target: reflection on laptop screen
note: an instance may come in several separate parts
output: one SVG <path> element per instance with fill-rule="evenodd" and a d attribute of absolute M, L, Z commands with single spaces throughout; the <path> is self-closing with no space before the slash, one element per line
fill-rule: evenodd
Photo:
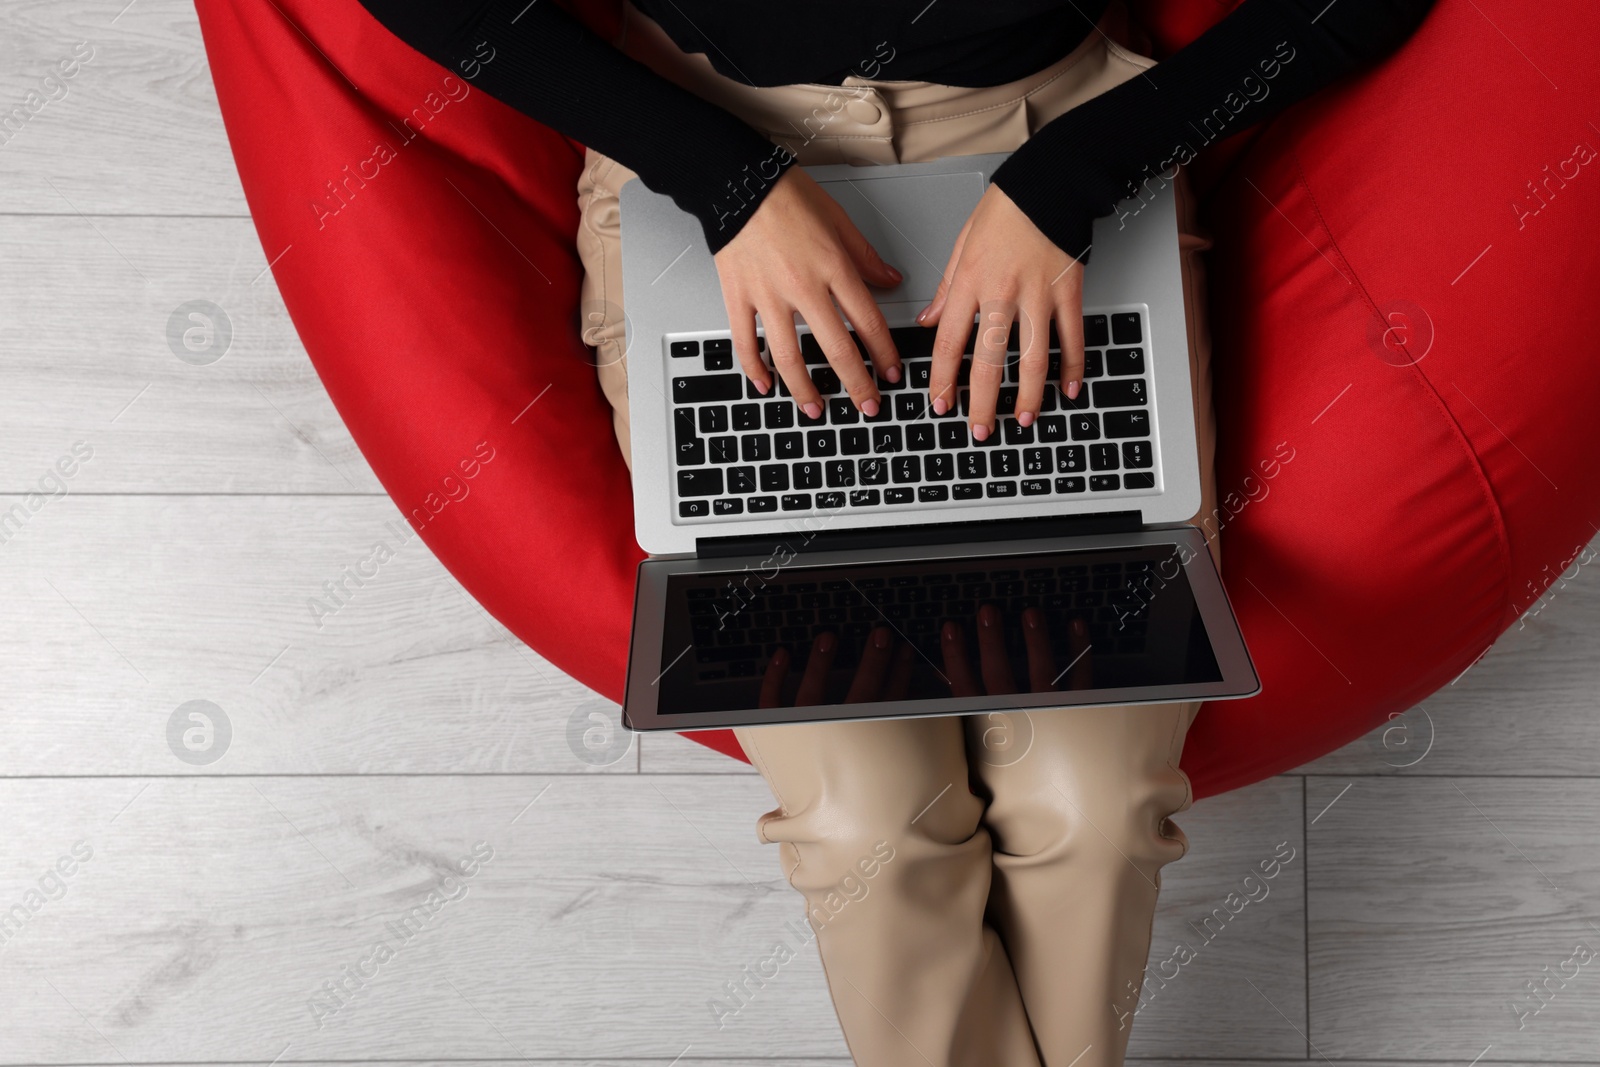
<path fill-rule="evenodd" d="M 800 559 L 731 571 L 670 575 L 667 585 L 659 711 L 663 715 L 823 704 L 855 704 L 998 694 L 1190 684 L 1222 679 L 1175 544 L 969 559 L 807 567 Z"/>

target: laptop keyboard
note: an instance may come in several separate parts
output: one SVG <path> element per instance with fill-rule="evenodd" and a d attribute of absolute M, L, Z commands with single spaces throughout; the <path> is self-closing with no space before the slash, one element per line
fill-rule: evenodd
<path fill-rule="evenodd" d="M 996 431 L 981 443 L 972 439 L 965 421 L 971 407 L 967 384 L 976 329 L 970 335 L 958 381 L 960 402 L 938 417 L 927 403 L 935 329 L 917 326 L 890 329 L 905 372 L 899 384 L 879 380 L 880 413 L 869 418 L 856 409 L 810 331 L 800 328 L 800 347 L 825 409 L 817 420 L 806 417 L 776 374 L 777 397 L 762 397 L 738 367 L 727 332 L 668 342 L 672 403 L 674 503 L 679 520 L 714 520 L 833 511 L 894 513 L 897 509 L 1036 502 L 1048 497 L 1141 495 L 1157 486 L 1145 326 L 1140 311 L 1085 315 L 1085 373 L 1078 398 L 1069 400 L 1059 387 L 1060 350 L 1052 346 L 1041 411 L 1033 426 L 1024 427 L 1013 417 L 1018 391 L 1018 329 L 1013 323 L 1004 382 L 997 403 Z"/>
<path fill-rule="evenodd" d="M 943 662 L 938 638 L 945 620 L 958 621 L 971 636 L 978 606 L 992 603 L 1001 609 L 1006 640 L 1014 652 L 1022 652 L 1023 631 L 1015 622 L 1026 607 L 1040 608 L 1054 624 L 1047 628 L 1056 663 L 1065 668 L 1072 660 L 1067 618 L 1084 618 L 1095 655 L 1144 653 L 1149 615 L 1148 574 L 1153 565 L 1148 559 L 1122 562 L 1036 567 L 985 568 L 980 564 L 944 574 L 915 574 L 769 583 L 753 595 L 741 587 L 738 599 L 727 599 L 711 588 L 689 590 L 689 610 L 697 674 L 701 680 L 746 677 L 759 673 L 778 647 L 787 646 L 802 663 L 816 634 L 830 630 L 840 638 L 834 667 L 854 667 L 872 629 L 888 624 L 933 664 Z"/>

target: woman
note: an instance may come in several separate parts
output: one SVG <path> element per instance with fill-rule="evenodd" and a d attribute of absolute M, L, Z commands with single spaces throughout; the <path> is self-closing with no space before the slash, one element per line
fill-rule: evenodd
<path fill-rule="evenodd" d="M 980 442 L 1001 428 L 997 407 L 1011 323 L 1018 322 L 1021 355 L 1013 420 L 1025 427 L 1038 417 L 1048 388 L 1076 396 L 1085 364 L 1080 268 L 1090 262 L 1091 225 L 1148 182 L 1177 181 L 1203 491 L 1197 523 L 1214 514 L 1213 425 L 1198 233 L 1182 167 L 1206 142 L 1238 132 L 1396 49 L 1423 19 L 1431 0 L 1248 0 L 1192 44 L 1159 66 L 1114 42 L 1124 26 L 1111 0 L 892 0 L 751 6 L 730 0 L 634 0 L 608 42 L 548 1 L 486 0 L 461 8 L 422 0 L 361 0 L 395 34 L 492 94 L 588 147 L 578 192 L 586 326 L 624 457 L 629 456 L 617 190 L 634 175 L 699 219 L 720 276 L 738 360 L 758 391 L 771 393 L 776 373 L 810 415 L 822 401 L 801 357 L 793 315 L 810 327 L 855 406 L 870 417 L 905 371 L 868 286 L 890 290 L 900 279 L 798 163 L 896 163 L 960 154 L 1011 151 L 961 231 L 937 294 L 918 320 L 936 331 L 927 401 L 940 413 L 959 400 L 957 372 L 976 319 L 967 425 Z M 1162 866 L 1185 854 L 1188 840 L 1170 818 L 1193 799 L 1178 760 L 1198 702 L 1069 713 L 793 724 L 736 731 L 779 803 L 758 825 L 805 901 L 844 1034 L 857 1064 L 1118 1065 L 1139 999 Z M 838 909 L 839 886 L 866 875 L 871 892 Z M 1046 382 L 1051 321 L 1060 340 L 1059 383 Z M 770 364 L 757 344 L 759 314 Z"/>

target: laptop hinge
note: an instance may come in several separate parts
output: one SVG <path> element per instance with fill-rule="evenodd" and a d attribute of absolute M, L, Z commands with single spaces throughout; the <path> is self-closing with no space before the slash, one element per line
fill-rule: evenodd
<path fill-rule="evenodd" d="M 888 529 L 827 530 L 817 531 L 800 529 L 762 534 L 696 539 L 696 557 L 703 559 L 766 554 L 776 544 L 786 544 L 793 552 L 844 551 L 866 548 L 913 546 L 957 542 L 1049 538 L 1136 531 L 1143 528 L 1140 511 L 1132 510 L 1079 516 L 1046 516 L 977 523 L 969 521 L 893 527 Z"/>

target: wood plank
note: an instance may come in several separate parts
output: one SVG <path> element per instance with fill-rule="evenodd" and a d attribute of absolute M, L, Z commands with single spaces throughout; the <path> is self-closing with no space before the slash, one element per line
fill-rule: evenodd
<path fill-rule="evenodd" d="M 1594 829 L 1600 822 L 1600 781 L 1422 777 L 1409 779 L 1308 778 L 1309 936 L 1312 1042 L 1328 1059 L 1448 1059 L 1465 1064 L 1492 1046 L 1489 1058 L 1548 1062 L 1593 1059 L 1600 1044 L 1600 959 L 1567 964 L 1577 945 L 1600 953 L 1600 913 L 1594 888 L 1600 876 Z M 1525 984 L 1564 971 L 1571 976 L 1538 1014 L 1519 1019 L 1517 1012 L 1537 1006 Z"/>
<path fill-rule="evenodd" d="M 48 503 L 0 548 L 0 582 L 8 592 L 9 610 L 0 614 L 0 715 L 0 775 L 403 773 L 633 773 L 638 761 L 625 735 L 619 751 L 598 746 L 592 714 L 614 709 L 509 636 L 451 578 L 385 498 L 72 496 Z M 213 702 L 231 722 L 232 742 L 215 762 L 192 765 L 179 758 L 168 736 L 169 719 L 195 699 Z M 357 586 L 344 571 L 362 565 L 377 572 Z M 384 563 L 373 552 L 380 543 L 393 555 Z M 15 501 L 0 496 L 0 514 Z M 326 583 L 343 588 L 336 601 Z"/>
<path fill-rule="evenodd" d="M 310 365 L 273 283 L 251 225 L 246 219 L 0 218 L 0 321 L 0 355 L 7 367 L 7 387 L 0 395 L 0 491 L 21 492 L 35 488 L 78 440 L 93 453 L 68 483 L 78 492 L 219 492 L 382 493 Z M 219 309 L 192 320 L 187 306 L 198 299 Z M 220 357 L 202 366 L 178 357 L 178 350 L 195 359 Z M 232 334 L 223 347 L 222 323 Z"/>
<path fill-rule="evenodd" d="M 1600 657 L 1595 656 L 1595 636 L 1600 630 L 1600 538 L 1596 538 L 1551 585 L 1480 661 L 1425 702 L 1334 753 L 1297 768 L 1297 772 L 1338 775 L 1524 775 L 1552 777 L 1596 775 L 1600 745 L 1600 719 L 1593 696 L 1600 688 Z"/>
<path fill-rule="evenodd" d="M 112 0 L 10 0 L 5 7 L 5 34 L 0 39 L 0 112 L 22 106 L 27 117 L 0 131 L 0 213 L 245 215 L 247 210 L 222 123 L 193 5 L 185 0 Z M 47 83 L 44 77 L 78 56 L 87 56 L 70 78 Z"/>

